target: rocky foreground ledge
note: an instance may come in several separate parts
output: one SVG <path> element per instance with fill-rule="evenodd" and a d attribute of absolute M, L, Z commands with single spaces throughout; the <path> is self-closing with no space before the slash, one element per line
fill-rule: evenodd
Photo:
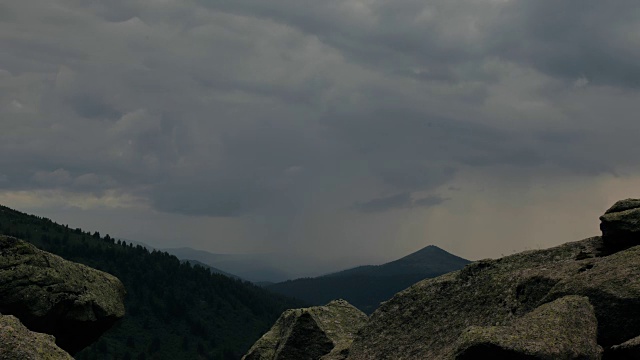
<path fill-rule="evenodd" d="M 616 203 L 601 218 L 602 235 L 548 249 L 528 251 L 494 260 L 479 260 L 458 271 L 422 281 L 399 293 L 379 307 L 367 322 L 360 325 L 356 338 L 332 342 L 352 344 L 338 352 L 342 359 L 366 360 L 373 359 L 486 359 L 640 359 L 640 200 L 628 199 Z M 269 343 L 259 340 L 245 359 L 277 360 L 288 359 L 276 351 L 254 351 L 262 341 L 262 347 L 274 349 L 284 343 L 300 341 L 311 343 L 326 335 L 321 331 L 300 336 L 301 331 L 281 317 L 268 334 Z M 297 359 L 323 359 L 336 352 L 327 345 L 322 354 L 308 352 L 299 353 Z M 337 314 L 334 321 L 342 321 Z"/>
<path fill-rule="evenodd" d="M 92 343 L 118 320 L 124 316 L 124 301 L 125 290 L 123 284 L 114 276 L 62 258 L 38 249 L 27 242 L 11 237 L 0 235 L 0 359 L 71 359 L 71 355 Z"/>

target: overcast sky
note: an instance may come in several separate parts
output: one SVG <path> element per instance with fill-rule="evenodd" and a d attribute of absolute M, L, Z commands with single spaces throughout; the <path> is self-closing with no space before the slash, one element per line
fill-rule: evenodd
<path fill-rule="evenodd" d="M 472 260 L 554 245 L 598 234 L 598 217 L 617 199 L 640 196 L 640 5 L 637 0 L 337 0 L 315 1 L 289 0 L 12 0 L 0 2 L 0 203 L 77 227 L 164 247 L 188 246 L 214 252 L 283 254 L 280 265 L 302 275 L 360 264 L 390 261 L 431 244 Z"/>

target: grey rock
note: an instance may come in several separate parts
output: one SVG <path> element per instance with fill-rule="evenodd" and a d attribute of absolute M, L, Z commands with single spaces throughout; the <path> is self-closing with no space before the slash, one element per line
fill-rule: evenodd
<path fill-rule="evenodd" d="M 616 212 L 620 212 L 637 208 L 640 208 L 640 199 L 634 199 L 628 198 L 630 199 L 626 199 L 618 201 L 615 204 L 605 211 L 605 214 L 615 213 Z"/>
<path fill-rule="evenodd" d="M 51 335 L 33 332 L 26 328 L 16 317 L 9 315 L 0 315 L 0 360 L 74 360 L 71 356 L 55 344 L 55 338 Z"/>
<path fill-rule="evenodd" d="M 80 264 L 65 260 L 58 256 L 45 252 L 26 242 L 12 237 L 0 236 L 0 313 L 14 315 L 30 330 L 55 336 L 57 345 L 72 354 L 92 343 L 118 320 L 124 316 L 124 286 L 116 277 Z"/>
<path fill-rule="evenodd" d="M 344 300 L 335 300 L 324 306 L 288 310 L 283 313 L 270 330 L 257 341 L 242 359 L 249 360 L 304 360 L 309 359 L 338 360 L 345 359 L 356 332 L 367 322 L 367 316 Z"/>
<path fill-rule="evenodd" d="M 368 325 L 361 330 L 351 349 L 349 359 L 413 359 L 417 358 L 440 359 L 453 359 L 457 350 L 454 345 L 466 329 L 472 326 L 510 326 L 540 306 L 569 295 L 577 295 L 587 297 L 594 308 L 598 326 L 598 344 L 607 349 L 640 333 L 640 247 L 635 247 L 604 257 L 589 257 L 576 261 L 579 254 L 592 254 L 600 247 L 601 239 L 596 237 L 546 250 L 526 252 L 495 260 L 484 260 L 470 265 L 460 271 L 420 282 L 383 304 L 372 316 Z"/>
<path fill-rule="evenodd" d="M 603 236 L 604 246 L 608 248 L 609 252 L 613 252 L 633 246 L 640 245 L 640 199 L 625 199 L 617 202 L 600 217 L 601 222 L 600 226 Z"/>
<path fill-rule="evenodd" d="M 525 252 L 495 260 L 484 260 L 473 263 L 461 270 L 432 279 L 424 280 L 397 294 L 373 313 L 368 323 L 359 333 L 350 350 L 349 359 L 454 359 L 458 350 L 457 345 L 460 337 L 468 327 L 512 326 L 518 320 L 541 305 L 571 294 L 555 293 L 553 297 L 549 295 L 561 280 L 581 276 L 595 267 L 594 263 L 605 258 L 595 257 L 602 242 L 600 236 L 581 241 L 569 243 L 550 249 Z M 626 275 L 613 273 L 609 275 L 609 280 Z M 584 256 L 584 260 L 575 260 Z M 640 276 L 640 265 L 637 270 Z"/>
<path fill-rule="evenodd" d="M 472 326 L 464 330 L 458 340 L 459 344 L 455 359 L 460 360 L 487 359 L 527 359 L 550 360 L 569 360 L 573 359 L 594 360 L 601 359 L 602 348 L 597 344 L 597 321 L 593 308 L 586 297 L 574 296 L 567 296 L 549 303 L 544 304 L 514 321 L 508 326 L 490 326 L 486 327 Z"/>

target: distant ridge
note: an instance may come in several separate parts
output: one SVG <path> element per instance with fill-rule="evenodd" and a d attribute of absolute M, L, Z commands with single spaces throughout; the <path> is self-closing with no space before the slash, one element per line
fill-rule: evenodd
<path fill-rule="evenodd" d="M 223 275 L 234 279 L 241 280 L 245 280 L 233 274 L 228 273 L 224 271 L 211 266 L 196 260 L 181 260 L 181 262 L 186 262 L 192 265 L 197 265 L 209 270 L 211 273 Z"/>
<path fill-rule="evenodd" d="M 249 254 L 221 254 L 195 249 L 188 247 L 182 247 L 180 248 L 165 248 L 160 250 L 173 255 L 182 260 L 194 260 L 228 274 L 232 274 L 238 277 L 255 283 L 272 282 L 277 282 L 292 278 L 287 273 L 273 266 L 265 259 L 259 255 Z"/>
<path fill-rule="evenodd" d="M 438 276 L 449 272 L 459 270 L 471 262 L 452 254 L 434 245 L 430 245 L 395 261 L 379 265 L 365 265 L 313 278 L 304 278 L 282 282 L 267 286 L 267 289 L 278 293 L 297 298 L 314 305 L 322 305 L 332 300 L 341 298 L 346 300 L 366 313 L 370 313 L 377 308 L 380 302 L 388 300 L 396 293 L 421 280 Z"/>

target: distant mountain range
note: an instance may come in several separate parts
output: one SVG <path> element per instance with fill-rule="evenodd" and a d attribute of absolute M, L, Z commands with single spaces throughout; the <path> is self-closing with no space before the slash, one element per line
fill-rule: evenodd
<path fill-rule="evenodd" d="M 396 293 L 423 279 L 434 277 L 463 268 L 470 261 L 449 253 L 439 247 L 431 245 L 397 260 L 380 265 L 361 266 L 346 270 L 314 278 L 304 278 L 282 282 L 266 286 L 266 289 L 282 294 L 300 299 L 314 305 L 320 305 L 325 304 L 334 299 L 343 298 L 366 313 L 370 313 L 377 308 L 380 302 L 388 300 Z"/>
<path fill-rule="evenodd" d="M 186 247 L 180 248 L 168 248 L 160 250 L 173 255 L 182 260 L 194 260 L 207 265 L 225 273 L 232 274 L 238 277 L 255 283 L 274 282 L 279 282 L 291 278 L 288 273 L 273 266 L 267 257 L 259 254 L 218 254 Z"/>
<path fill-rule="evenodd" d="M 460 269 L 471 261 L 453 255 L 433 244 L 420 250 L 394 261 L 380 265 L 364 265 L 317 277 L 282 281 L 289 278 L 287 273 L 272 266 L 266 258 L 259 255 L 247 254 L 218 254 L 186 247 L 161 249 L 183 260 L 208 268 L 214 273 L 222 274 L 234 278 L 246 279 L 273 292 L 297 298 L 313 305 L 323 305 L 334 299 L 343 298 L 366 313 L 370 313 L 377 308 L 380 302 L 387 300 L 396 293 L 423 279 L 437 276 Z"/>

